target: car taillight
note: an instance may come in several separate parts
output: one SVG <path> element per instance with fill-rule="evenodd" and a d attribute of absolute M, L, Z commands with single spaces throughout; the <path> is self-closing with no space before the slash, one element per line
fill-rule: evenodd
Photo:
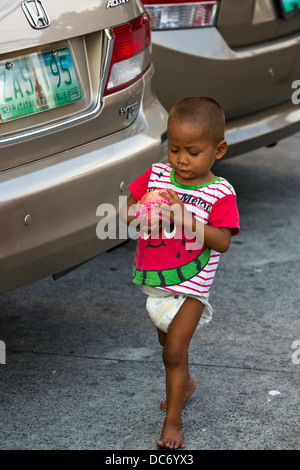
<path fill-rule="evenodd" d="M 220 0 L 204 0 L 200 1 L 186 0 L 171 0 L 167 1 L 159 0 L 142 0 L 146 10 L 150 17 L 152 30 L 161 30 L 193 28 L 207 26 L 214 26 Z"/>
<path fill-rule="evenodd" d="M 112 56 L 108 78 L 104 94 L 106 95 L 120 90 L 128 86 L 141 77 L 151 64 L 151 32 L 149 16 L 145 13 L 139 17 L 128 23 L 115 27 L 111 30 L 114 40 Z"/>

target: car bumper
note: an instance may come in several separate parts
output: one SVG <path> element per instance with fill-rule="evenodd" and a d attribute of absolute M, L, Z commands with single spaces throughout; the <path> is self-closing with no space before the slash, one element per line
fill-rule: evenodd
<path fill-rule="evenodd" d="M 229 121 L 227 124 L 225 137 L 228 144 L 227 158 L 239 155 L 239 154 L 250 151 L 263 146 L 267 146 L 275 144 L 280 140 L 296 133 L 300 131 L 300 106 L 296 106 L 291 103 L 277 106 L 256 114 Z"/>
<path fill-rule="evenodd" d="M 125 241 L 117 236 L 100 240 L 95 231 L 100 218 L 96 213 L 98 206 L 104 203 L 115 209 L 118 220 L 120 197 L 128 194 L 127 185 L 154 162 L 164 160 L 166 156 L 166 146 L 161 143 L 160 136 L 165 132 L 167 123 L 167 114 L 158 101 L 151 96 L 144 97 L 148 102 L 140 112 L 135 122 L 125 130 L 77 148 L 4 172 L 0 173 L 1 201 L 0 205 L 1 229 L 0 277 L 0 293 L 59 272 L 81 263 Z"/>

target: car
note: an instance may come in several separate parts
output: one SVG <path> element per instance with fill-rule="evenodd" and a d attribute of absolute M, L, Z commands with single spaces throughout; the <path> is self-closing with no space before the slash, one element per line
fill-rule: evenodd
<path fill-rule="evenodd" d="M 153 48 L 152 53 L 155 70 L 153 84 L 158 98 L 168 111 L 178 100 L 187 96 L 200 95 L 212 97 L 223 107 L 226 117 L 226 138 L 228 142 L 227 158 L 265 146 L 271 146 L 280 140 L 300 131 L 300 0 L 213 0 L 209 1 L 171 0 L 142 0 L 151 19 Z"/>
<path fill-rule="evenodd" d="M 56 279 L 71 269 L 124 242 L 126 236 L 104 236 L 99 231 L 99 223 L 108 217 L 103 208 L 115 208 L 109 215 L 118 222 L 120 200 L 128 194 L 127 185 L 153 163 L 166 159 L 166 139 L 167 113 L 153 92 L 151 83 L 153 72 L 150 22 L 142 4 L 137 0 L 91 0 L 87 1 L 33 0 L 18 2 L 7 0 L 1 4 L 0 21 L 0 220 L 1 225 L 0 272 L 0 294 L 51 275 Z"/>

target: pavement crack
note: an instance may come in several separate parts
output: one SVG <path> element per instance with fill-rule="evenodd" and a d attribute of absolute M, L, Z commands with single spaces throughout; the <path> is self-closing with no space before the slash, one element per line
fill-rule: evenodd
<path fill-rule="evenodd" d="M 105 357 L 85 355 L 78 354 L 72 353 L 59 353 L 43 351 L 23 350 L 14 350 L 10 349 L 6 352 L 14 354 L 25 354 L 44 355 L 62 357 L 84 359 L 103 361 L 110 361 L 128 363 L 153 363 L 157 364 L 159 362 L 161 365 L 160 361 L 140 359 L 133 359 L 114 357 Z M 299 371 L 295 371 L 278 369 L 273 369 L 258 367 L 243 366 L 237 365 L 218 364 L 210 363 L 212 364 L 202 363 L 190 362 L 190 366 L 196 367 L 215 368 L 227 369 L 240 370 L 254 372 L 259 372 L 278 373 L 292 375 L 299 374 Z"/>

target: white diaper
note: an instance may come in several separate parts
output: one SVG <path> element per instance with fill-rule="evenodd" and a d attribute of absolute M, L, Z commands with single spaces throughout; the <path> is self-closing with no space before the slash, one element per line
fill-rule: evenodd
<path fill-rule="evenodd" d="M 146 308 L 149 315 L 156 327 L 165 332 L 167 332 L 170 324 L 179 310 L 181 306 L 187 297 L 187 295 L 175 294 L 170 295 L 170 293 L 159 289 L 147 286 L 141 286 L 142 289 L 148 296 L 146 304 Z M 196 330 L 206 325 L 212 318 L 213 309 L 205 297 L 190 296 L 200 301 L 204 306 L 203 312 Z"/>

